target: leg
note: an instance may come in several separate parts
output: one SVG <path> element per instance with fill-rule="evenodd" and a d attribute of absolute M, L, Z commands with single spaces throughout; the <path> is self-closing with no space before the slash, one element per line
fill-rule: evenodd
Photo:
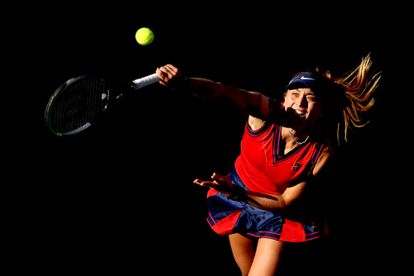
<path fill-rule="evenodd" d="M 252 240 L 246 237 L 236 233 L 229 235 L 230 244 L 233 256 L 243 276 L 247 276 L 253 261 L 255 253 L 255 241 Z"/>
<path fill-rule="evenodd" d="M 278 267 L 283 247 L 283 242 L 276 240 L 265 238 L 260 238 L 258 242 L 255 256 L 249 272 L 249 276 L 270 276 L 275 275 Z"/>

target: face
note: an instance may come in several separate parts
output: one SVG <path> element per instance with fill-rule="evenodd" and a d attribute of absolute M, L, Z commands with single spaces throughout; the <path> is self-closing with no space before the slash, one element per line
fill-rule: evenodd
<path fill-rule="evenodd" d="M 314 123 L 319 116 L 320 116 L 321 104 L 320 100 L 310 88 L 295 88 L 297 89 L 288 90 L 285 95 L 284 100 L 284 104 L 285 110 L 292 114 L 292 121 L 295 125 L 299 126 L 303 126 L 308 125 Z"/>

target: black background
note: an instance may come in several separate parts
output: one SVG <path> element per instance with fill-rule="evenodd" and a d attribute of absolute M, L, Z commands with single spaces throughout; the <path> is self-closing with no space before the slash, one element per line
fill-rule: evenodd
<path fill-rule="evenodd" d="M 171 63 L 193 76 L 201 76 L 268 94 L 281 93 L 290 76 L 297 70 L 319 66 L 340 74 L 354 67 L 367 52 L 372 54 L 375 69 L 384 71 L 377 106 L 371 115 L 372 123 L 354 135 L 350 144 L 341 150 L 338 183 L 332 183 L 330 198 L 335 224 L 334 233 L 326 245 L 326 269 L 329 273 L 358 271 L 365 272 L 380 271 L 379 263 L 390 258 L 383 251 L 392 251 L 399 240 L 391 214 L 389 196 L 383 193 L 393 188 L 384 178 L 395 176 L 386 137 L 394 106 L 394 98 L 386 87 L 390 50 L 384 45 L 391 40 L 399 42 L 399 35 L 389 29 L 390 13 L 388 7 L 354 5 L 335 7 L 311 4 L 238 5 L 225 8 L 218 4 L 165 5 L 119 4 L 115 5 L 64 3 L 52 6 L 26 6 L 26 11 L 34 10 L 31 15 L 16 15 L 10 24 L 16 24 L 10 34 L 7 53 L 13 61 L 8 68 L 7 89 L 13 100 L 5 106 L 7 150 L 5 172 L 12 176 L 6 181 L 11 189 L 5 209 L 11 220 L 11 247 L 9 256 L 18 263 L 14 269 L 53 274 L 85 272 L 117 274 L 138 273 L 145 269 L 155 275 L 165 271 L 195 275 L 238 275 L 226 238 L 213 234 L 206 224 L 205 191 L 191 183 L 195 177 L 207 177 L 214 171 L 227 173 L 236 155 L 245 118 L 233 112 L 225 103 L 208 105 L 155 84 L 129 96 L 117 106 L 107 112 L 94 127 L 75 137 L 61 138 L 53 137 L 44 126 L 43 114 L 49 97 L 58 86 L 68 79 L 83 74 L 95 74 L 123 81 L 127 81 L 153 73 L 158 66 Z M 135 31 L 142 26 L 150 27 L 156 33 L 152 45 L 140 46 L 135 41 Z M 291 266 L 301 266 L 290 259 Z"/>

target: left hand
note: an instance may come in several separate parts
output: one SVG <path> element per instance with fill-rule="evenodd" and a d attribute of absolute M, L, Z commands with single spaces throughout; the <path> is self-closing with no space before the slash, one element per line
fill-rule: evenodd
<path fill-rule="evenodd" d="M 230 180 L 228 176 L 225 176 L 214 172 L 211 177 L 211 180 L 201 180 L 197 178 L 192 182 L 194 183 L 201 186 L 205 186 L 216 190 L 222 192 L 230 192 L 232 189 L 233 185 Z"/>

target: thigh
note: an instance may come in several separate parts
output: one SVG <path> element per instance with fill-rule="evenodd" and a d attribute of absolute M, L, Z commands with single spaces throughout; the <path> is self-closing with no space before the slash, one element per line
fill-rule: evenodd
<path fill-rule="evenodd" d="M 272 239 L 266 238 L 260 238 L 258 242 L 255 255 L 254 260 L 251 266 L 250 273 L 249 275 L 273 275 L 275 274 L 280 263 L 281 256 L 284 245 L 284 243 L 280 241 Z"/>
<path fill-rule="evenodd" d="M 247 275 L 250 269 L 255 253 L 256 241 L 248 238 L 242 235 L 236 233 L 229 235 L 229 239 L 233 256 L 237 264 L 243 275 Z"/>

